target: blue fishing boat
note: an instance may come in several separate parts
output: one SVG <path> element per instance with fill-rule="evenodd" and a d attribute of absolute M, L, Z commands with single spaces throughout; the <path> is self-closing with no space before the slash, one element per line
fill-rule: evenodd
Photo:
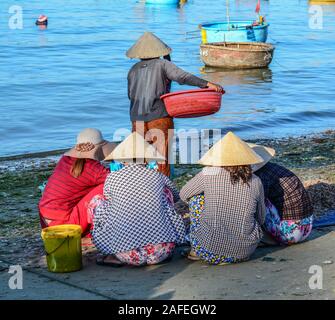
<path fill-rule="evenodd" d="M 226 22 L 208 23 L 200 25 L 202 41 L 203 44 L 209 43 L 222 42 L 266 42 L 268 34 L 268 30 L 269 24 L 265 22 L 264 17 L 260 13 L 260 1 L 258 1 L 255 12 L 257 13 L 258 17 L 257 21 L 248 20 L 246 21 L 234 21 L 230 19 L 229 6 L 229 0 L 226 0 Z"/>
<path fill-rule="evenodd" d="M 269 24 L 264 22 L 260 23 L 259 22 L 255 23 L 252 21 L 229 21 L 231 22 L 214 23 L 210 23 L 201 25 L 202 43 L 225 42 L 266 42 L 268 34 L 268 30 Z"/>
<path fill-rule="evenodd" d="M 180 0 L 145 0 L 145 3 L 148 4 L 152 4 L 169 5 L 175 5 L 179 4 Z"/>

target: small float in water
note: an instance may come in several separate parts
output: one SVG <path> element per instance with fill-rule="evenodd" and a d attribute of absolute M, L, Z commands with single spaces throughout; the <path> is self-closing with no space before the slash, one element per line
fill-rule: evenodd
<path fill-rule="evenodd" d="M 45 15 L 40 15 L 36 21 L 35 24 L 41 26 L 41 25 L 43 26 L 47 26 L 48 24 L 48 17 Z"/>
<path fill-rule="evenodd" d="M 272 61 L 274 50 L 274 46 L 270 44 L 258 42 L 223 42 L 221 43 L 214 43 L 202 44 L 200 47 L 200 57 L 206 66 L 230 69 L 242 69 L 263 68 L 268 66 Z"/>

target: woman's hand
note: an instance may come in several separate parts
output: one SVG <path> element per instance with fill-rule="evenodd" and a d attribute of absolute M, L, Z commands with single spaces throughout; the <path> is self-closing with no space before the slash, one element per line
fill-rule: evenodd
<path fill-rule="evenodd" d="M 223 87 L 217 84 L 216 84 L 209 82 L 208 81 L 207 86 L 208 88 L 213 89 L 217 92 L 221 93 L 225 92 L 224 91 Z"/>
<path fill-rule="evenodd" d="M 171 61 L 171 57 L 169 53 L 168 55 L 164 56 L 163 58 L 166 60 Z"/>

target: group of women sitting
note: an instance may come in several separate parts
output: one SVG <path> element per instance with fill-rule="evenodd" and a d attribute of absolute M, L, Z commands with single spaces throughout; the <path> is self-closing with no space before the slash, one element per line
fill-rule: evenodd
<path fill-rule="evenodd" d="M 277 244 L 288 245 L 304 241 L 311 232 L 313 220 L 312 207 L 307 193 L 298 177 L 287 169 L 270 161 L 276 153 L 273 149 L 257 145 L 247 144 L 230 131 L 220 140 L 198 161 L 204 168 L 179 191 L 168 177 L 158 171 L 158 164 L 165 161 L 165 157 L 161 154 L 139 134 L 134 132 L 117 146 L 103 139 L 101 132 L 96 129 L 85 129 L 78 135 L 76 146 L 62 156 L 47 184 L 39 204 L 40 217 L 42 228 L 64 224 L 76 224 L 82 227 L 84 237 L 91 237 L 95 246 L 101 253 L 97 260 L 97 264 L 114 266 L 131 265 L 137 266 L 157 264 L 171 257 L 177 245 L 190 243 L 191 249 L 187 257 L 192 260 L 202 260 L 214 265 L 220 265 L 248 260 L 259 244 L 266 239 L 265 235 Z M 181 199 L 188 203 L 190 220 L 189 227 L 184 218 L 175 209 L 174 204 Z M 100 161 L 110 161 L 110 168 L 106 168 Z"/>

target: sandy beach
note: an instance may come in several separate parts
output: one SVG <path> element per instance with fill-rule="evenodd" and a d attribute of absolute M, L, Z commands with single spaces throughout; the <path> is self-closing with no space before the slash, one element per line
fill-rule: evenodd
<path fill-rule="evenodd" d="M 248 262 L 222 267 L 210 266 L 201 262 L 190 262 L 181 255 L 185 247 L 178 248 L 172 260 L 165 264 L 140 268 L 125 267 L 117 269 L 95 265 L 96 249 L 83 245 L 84 267 L 81 271 L 67 274 L 55 274 L 47 272 L 40 233 L 37 206 L 40 195 L 38 187 L 50 174 L 57 160 L 57 154 L 43 159 L 9 160 L 1 161 L 0 187 L 0 299 L 90 299 L 118 300 L 131 299 L 263 299 L 322 299 L 326 300 L 335 298 L 335 257 L 333 247 L 335 232 L 335 227 L 314 229 L 308 241 L 289 247 L 274 247 L 258 248 Z M 257 141 L 275 147 L 277 151 L 276 162 L 284 164 L 298 174 L 307 186 L 313 201 L 316 215 L 322 215 L 330 209 L 335 207 L 335 166 L 333 162 L 335 147 L 335 131 L 292 139 Z M 12 264 L 22 266 L 24 274 L 24 290 L 10 290 L 7 284 L 9 276 L 8 269 Z M 179 188 L 201 168 L 195 166 L 176 166 L 175 181 Z M 323 289 L 312 290 L 308 285 L 315 265 L 323 269 Z M 188 210 L 185 205 L 178 203 L 180 212 Z"/>
<path fill-rule="evenodd" d="M 0 162 L 1 171 L 0 176 L 0 254 L 2 277 L 6 276 L 7 264 L 19 264 L 35 272 L 50 275 L 46 270 L 43 247 L 40 235 L 40 228 L 37 207 L 41 192 L 38 188 L 50 175 L 59 157 L 56 153 L 43 158 L 6 159 Z M 335 145 L 335 131 L 328 131 L 315 135 L 275 140 L 250 141 L 274 147 L 277 151 L 276 162 L 284 165 L 293 170 L 303 181 L 312 199 L 316 215 L 320 216 L 335 208 L 335 169 L 334 159 Z M 279 247 L 274 250 L 293 252 L 302 262 L 311 258 L 305 250 L 298 250 L 303 246 L 308 247 L 322 255 L 328 252 L 324 257 L 325 261 L 332 260 L 327 249 L 332 247 L 330 242 L 335 234 L 332 228 L 325 228 L 321 230 L 314 230 L 310 241 L 303 244 L 284 249 Z M 94 262 L 96 253 L 93 247 L 84 247 L 84 261 L 89 267 L 73 275 L 80 278 L 80 274 L 94 274 L 90 281 L 100 274 L 100 270 L 107 270 L 96 266 Z M 174 182 L 180 187 L 200 170 L 200 166 L 194 165 L 176 165 Z M 175 269 L 188 262 L 177 253 L 173 261 L 164 266 L 165 271 L 170 268 Z M 267 251 L 274 249 L 263 248 L 256 251 L 251 263 L 258 261 L 264 264 L 263 258 Z M 192 269 L 196 273 L 208 268 L 204 263 L 193 263 Z M 242 265 L 229 267 L 230 272 L 237 271 L 237 278 L 241 268 L 247 273 L 248 268 Z M 132 270 L 130 277 L 135 277 L 137 273 L 147 274 L 150 267 L 141 270 Z M 179 201 L 176 206 L 180 212 L 187 212 L 187 206 Z M 129 291 L 117 298 L 133 298 Z M 6 288 L 0 287 L 0 297 L 6 294 Z M 31 291 L 26 298 L 33 298 L 37 295 Z M 254 293 L 245 298 L 259 297 Z M 218 298 L 222 297 L 214 294 L 208 298 Z M 323 242 L 322 246 L 317 244 L 321 237 Z M 228 297 L 237 298 L 238 292 Z M 55 296 L 55 298 L 66 298 L 62 292 L 62 296 Z M 271 257 L 274 261 L 287 258 L 275 258 Z M 178 294 L 170 298 L 181 298 Z M 296 264 L 298 259 L 293 259 Z M 286 266 L 282 261 L 281 266 Z M 270 282 L 266 282 L 269 287 Z M 289 294 L 284 297 L 289 298 Z"/>

